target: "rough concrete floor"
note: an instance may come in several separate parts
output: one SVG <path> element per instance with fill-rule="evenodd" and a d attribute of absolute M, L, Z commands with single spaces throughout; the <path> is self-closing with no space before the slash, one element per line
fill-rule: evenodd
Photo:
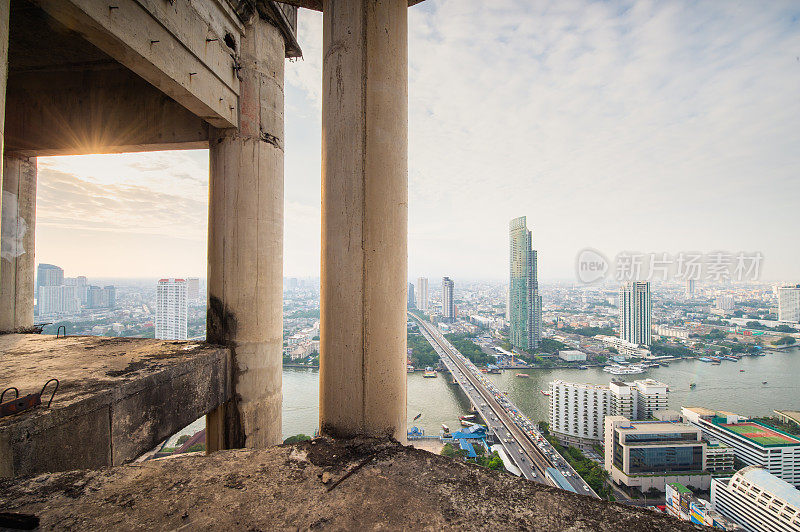
<path fill-rule="evenodd" d="M 95 470 L 46 474 L 31 478 L 0 481 L 0 511 L 33 514 L 41 520 L 41 529 L 122 530 L 168 529 L 271 530 L 302 530 L 320 528 L 339 530 L 385 529 L 538 530 L 622 530 L 655 531 L 700 530 L 691 524 L 644 509 L 627 507 L 565 492 L 391 442 L 371 440 L 335 441 L 319 439 L 309 442 L 260 450 L 237 450 Z"/>

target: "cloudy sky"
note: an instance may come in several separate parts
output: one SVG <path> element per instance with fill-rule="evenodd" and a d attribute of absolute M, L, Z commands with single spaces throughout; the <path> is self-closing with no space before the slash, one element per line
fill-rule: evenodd
<path fill-rule="evenodd" d="M 526 214 L 539 255 L 541 278 L 572 278 L 577 252 L 589 246 L 611 256 L 619 252 L 760 251 L 764 256 L 764 278 L 790 280 L 800 279 L 800 201 L 800 6 L 793 1 L 607 2 L 504 0 L 429 0 L 409 10 L 409 276 L 503 279 L 507 274 L 508 220 Z M 36 260 L 63 265 L 69 275 L 120 276 L 205 275 L 208 152 L 197 151 L 40 159 Z M 319 275 L 320 189 L 321 14 L 302 10 L 298 29 L 305 60 L 286 64 L 285 273 L 289 277 Z"/>

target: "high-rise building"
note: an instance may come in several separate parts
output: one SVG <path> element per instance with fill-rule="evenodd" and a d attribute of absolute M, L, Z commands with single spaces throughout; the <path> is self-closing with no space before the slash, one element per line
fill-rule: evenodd
<path fill-rule="evenodd" d="M 718 441 L 732 448 L 736 459 L 744 464 L 764 467 L 771 473 L 792 485 L 800 487 L 800 438 L 736 414 L 716 411 L 700 407 L 684 407 L 681 411 L 683 419 L 701 429 L 706 439 Z"/>
<path fill-rule="evenodd" d="M 509 225 L 510 257 L 509 315 L 510 325 L 510 342 L 513 346 L 523 350 L 531 350 L 537 348 L 541 339 L 541 317 L 542 301 L 538 288 L 537 265 L 537 252 L 532 249 L 532 241 L 531 232 L 527 228 L 525 216 L 512 219 Z"/>
<path fill-rule="evenodd" d="M 64 284 L 64 273 L 63 269 L 55 265 L 42 263 L 38 265 L 37 271 L 36 282 L 37 315 L 39 312 L 39 305 L 38 301 L 40 296 L 40 287 L 45 286 L 59 286 Z"/>
<path fill-rule="evenodd" d="M 606 416 L 604 421 L 605 459 L 605 468 L 615 483 L 637 488 L 644 492 L 654 488 L 663 492 L 668 482 L 678 482 L 706 489 L 710 486 L 711 476 L 706 469 L 705 456 L 706 443 L 702 439 L 702 433 L 697 427 L 677 422 L 633 421 L 623 416 Z"/>
<path fill-rule="evenodd" d="M 634 344 L 647 346 L 651 345 L 651 323 L 652 303 L 649 282 L 632 281 L 624 283 L 621 287 L 619 294 L 620 338 Z"/>
<path fill-rule="evenodd" d="M 416 302 L 414 290 L 414 286 L 412 283 L 408 283 L 408 288 L 407 307 L 409 308 L 413 308 L 416 306 Z"/>
<path fill-rule="evenodd" d="M 583 447 L 603 440 L 603 425 L 605 416 L 614 415 L 636 420 L 651 419 L 656 412 L 668 409 L 668 385 L 651 379 L 644 379 L 631 382 L 612 381 L 609 385 L 574 383 L 557 380 L 550 383 L 550 429 L 561 441 Z"/>
<path fill-rule="evenodd" d="M 428 279 L 424 277 L 420 277 L 417 279 L 416 294 L 416 304 L 417 308 L 423 311 L 428 311 Z"/>
<path fill-rule="evenodd" d="M 685 290 L 685 294 L 687 298 L 691 298 L 694 297 L 696 289 L 696 281 L 693 279 L 690 279 L 686 280 Z"/>
<path fill-rule="evenodd" d="M 454 321 L 456 315 L 454 299 L 454 282 L 448 277 L 444 277 L 442 283 L 442 314 L 446 322 L 447 321 Z"/>
<path fill-rule="evenodd" d="M 191 301 L 197 301 L 199 298 L 199 278 L 195 277 L 188 277 L 187 280 L 187 298 Z"/>
<path fill-rule="evenodd" d="M 187 324 L 187 282 L 183 279 L 159 279 L 157 286 L 157 307 L 155 327 L 155 337 L 159 339 L 172 340 L 184 340 L 188 339 Z"/>
<path fill-rule="evenodd" d="M 77 314 L 80 309 L 80 301 L 77 294 L 77 287 L 62 284 L 57 286 L 51 285 L 43 285 L 39 287 L 39 295 L 37 303 L 39 316 L 52 316 L 72 314 Z"/>
<path fill-rule="evenodd" d="M 778 295 L 778 303 L 779 321 L 790 323 L 800 323 L 800 284 L 793 286 L 789 286 L 779 287 L 777 291 Z"/>
<path fill-rule="evenodd" d="M 104 307 L 111 309 L 116 308 L 116 291 L 115 286 L 111 285 L 103 287 L 103 299 Z"/>
<path fill-rule="evenodd" d="M 763 468 L 756 466 L 746 466 L 727 479 L 714 479 L 711 484 L 710 498 L 713 509 L 723 516 L 739 525 L 749 532 L 778 532 L 789 531 L 800 532 L 800 492 L 790 484 L 771 474 Z"/>
<path fill-rule="evenodd" d="M 733 297 L 726 295 L 721 295 L 716 298 L 716 306 L 717 310 L 730 311 L 734 310 L 735 306 Z"/>

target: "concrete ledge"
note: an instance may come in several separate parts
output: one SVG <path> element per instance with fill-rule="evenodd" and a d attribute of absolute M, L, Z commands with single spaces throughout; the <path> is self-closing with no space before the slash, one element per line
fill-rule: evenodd
<path fill-rule="evenodd" d="M 93 468 L 126 463 L 152 448 L 165 438 L 230 399 L 230 352 L 225 348 L 197 342 L 172 342 L 143 339 L 88 337 L 61 337 L 38 335 L 10 334 L 0 336 L 0 388 L 17 387 L 22 395 L 38 392 L 49 378 L 58 378 L 61 384 L 50 408 L 45 408 L 49 393 L 43 397 L 44 404 L 33 409 L 0 419 L 0 478 L 82 468 Z"/>
<path fill-rule="evenodd" d="M 32 514 L 40 519 L 41 529 L 126 530 L 218 529 L 223 530 L 305 530 L 315 528 L 342 530 L 382 529 L 399 530 L 626 530 L 659 531 L 702 530 L 690 523 L 644 509 L 629 507 L 570 493 L 391 442 L 378 440 L 316 441 L 259 450 L 220 451 L 209 456 L 193 456 L 126 465 L 103 470 L 48 474 L 29 479 L 0 480 L 0 505 L 5 511 Z"/>

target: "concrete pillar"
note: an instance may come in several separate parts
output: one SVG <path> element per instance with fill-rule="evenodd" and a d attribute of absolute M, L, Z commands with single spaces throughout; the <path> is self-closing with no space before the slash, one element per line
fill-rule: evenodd
<path fill-rule="evenodd" d="M 406 437 L 406 319 L 407 269 L 407 0 L 323 0 L 322 225 L 321 306 L 320 430 L 337 438 L 356 435 L 391 436 L 403 442 Z"/>
<path fill-rule="evenodd" d="M 0 154 L 4 153 L 4 143 L 6 95 L 8 67 L 9 29 L 10 5 L 10 0 L 0 0 Z M 5 305 L 0 306 L 0 331 L 2 331 L 8 319 L 6 316 Z M 2 169 L 0 166 L 0 191 L 4 190 Z M 0 193 L 0 218 L 2 215 L 2 193 Z M 3 261 L 4 260 L 0 259 L 0 275 L 2 275 Z M 5 303 L 1 298 L 0 302 Z M 0 285 L 0 290 L 2 290 L 2 285 Z"/>
<path fill-rule="evenodd" d="M 233 400 L 207 417 L 208 450 L 244 447 L 259 448 L 281 442 L 283 219 L 283 105 L 284 41 L 279 29 L 256 17 L 247 27 L 241 43 L 240 62 L 241 90 L 239 100 L 239 130 L 212 130 L 210 145 L 210 183 L 208 257 L 208 300 L 207 341 L 230 346 L 233 352 Z"/>
<path fill-rule="evenodd" d="M 32 328 L 34 321 L 34 243 L 37 176 L 36 158 L 18 158 L 12 155 L 3 155 L 2 208 L 2 221 L 0 225 L 0 332 L 26 330 Z"/>

